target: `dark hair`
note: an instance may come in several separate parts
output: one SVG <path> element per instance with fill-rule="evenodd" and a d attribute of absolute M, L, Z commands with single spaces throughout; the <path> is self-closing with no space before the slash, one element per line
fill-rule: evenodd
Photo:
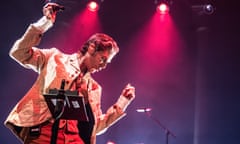
<path fill-rule="evenodd" d="M 101 33 L 97 33 L 93 35 L 85 42 L 80 50 L 80 52 L 84 55 L 85 55 L 87 51 L 90 44 L 94 44 L 95 46 L 95 51 L 101 51 L 110 50 L 112 54 L 113 53 L 116 53 L 114 54 L 118 53 L 119 49 L 119 48 L 116 42 L 113 38 L 108 35 Z"/>

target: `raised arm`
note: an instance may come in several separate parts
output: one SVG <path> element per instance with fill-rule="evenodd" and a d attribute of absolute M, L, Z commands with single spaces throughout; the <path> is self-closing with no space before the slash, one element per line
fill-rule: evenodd
<path fill-rule="evenodd" d="M 24 67 L 33 69 L 34 71 L 38 71 L 41 66 L 44 62 L 44 58 L 43 56 L 38 49 L 33 46 L 37 46 L 40 43 L 43 33 L 53 26 L 53 24 L 55 21 L 57 11 L 53 9 L 59 5 L 55 3 L 47 3 L 43 8 L 43 17 L 36 22 L 30 25 L 27 29 L 23 36 L 15 42 L 9 53 L 10 57 L 17 61 L 19 63 Z"/>

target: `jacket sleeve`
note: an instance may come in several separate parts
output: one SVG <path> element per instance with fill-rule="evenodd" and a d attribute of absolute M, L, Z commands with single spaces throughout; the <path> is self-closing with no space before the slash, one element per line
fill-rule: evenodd
<path fill-rule="evenodd" d="M 40 49 L 39 49 L 33 46 L 37 46 L 40 43 L 43 32 L 44 32 L 49 28 L 52 26 L 46 19 L 45 16 L 35 23 L 31 24 L 30 24 L 23 36 L 15 42 L 9 53 L 10 57 L 17 61 L 19 63 L 23 66 L 27 68 L 30 68 L 37 72 L 39 72 L 40 69 L 44 63 L 44 60 L 45 58 Z"/>
<path fill-rule="evenodd" d="M 97 117 L 97 119 L 96 134 L 98 135 L 102 134 L 111 126 L 126 115 L 125 111 L 127 107 L 131 102 L 133 100 L 129 100 L 122 96 L 120 96 L 117 102 L 111 106 L 111 107 L 107 109 L 106 113 L 104 114 L 101 113 L 99 117 Z M 102 110 L 100 108 L 98 109 Z M 98 106 L 100 107 L 100 105 Z"/>
<path fill-rule="evenodd" d="M 107 131 L 108 128 L 114 124 L 119 120 L 125 116 L 126 114 L 121 108 L 115 105 L 114 105 L 110 107 L 105 114 L 103 114 L 99 117 L 98 118 L 98 123 L 96 129 L 96 134 L 99 135 L 100 135 Z"/>

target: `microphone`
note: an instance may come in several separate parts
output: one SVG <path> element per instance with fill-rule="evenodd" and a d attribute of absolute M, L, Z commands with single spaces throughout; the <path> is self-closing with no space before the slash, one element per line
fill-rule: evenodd
<path fill-rule="evenodd" d="M 51 6 L 53 11 L 57 12 L 65 10 L 64 6 L 58 4 L 57 1 L 58 0 L 47 0 L 46 3 L 45 7 L 50 6 Z"/>
<path fill-rule="evenodd" d="M 55 5 L 52 7 L 54 12 L 55 10 L 56 12 L 65 10 L 64 6 L 59 5 Z"/>
<path fill-rule="evenodd" d="M 140 113 L 148 112 L 152 110 L 151 108 L 139 108 L 135 110 Z"/>

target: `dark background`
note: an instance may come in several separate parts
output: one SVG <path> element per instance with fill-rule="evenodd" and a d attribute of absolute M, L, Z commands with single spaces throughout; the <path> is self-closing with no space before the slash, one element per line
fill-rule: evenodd
<path fill-rule="evenodd" d="M 102 106 L 103 112 L 116 101 L 121 92 L 122 88 L 129 82 L 133 84 L 136 88 L 136 98 L 132 103 L 127 110 L 127 116 L 114 125 L 104 134 L 97 137 L 99 144 L 107 143 L 107 141 L 113 141 L 119 144 L 150 144 L 165 143 L 165 132 L 154 119 L 162 124 L 176 135 L 176 139 L 169 135 L 169 144 L 239 144 L 240 116 L 239 86 L 240 78 L 238 75 L 240 73 L 239 66 L 240 59 L 239 56 L 239 40 L 240 22 L 237 1 L 217 0 L 208 1 L 204 0 L 175 0 L 172 6 L 170 15 L 183 42 L 183 46 L 179 46 L 174 45 L 174 39 L 169 41 L 177 48 L 175 52 L 169 52 L 170 60 L 167 64 L 165 59 L 155 53 L 146 55 L 140 50 L 149 51 L 147 45 L 141 45 L 145 41 L 138 41 L 135 39 L 155 12 L 155 5 L 153 0 L 105 0 L 102 4 L 99 13 L 99 20 L 102 26 L 102 31 L 113 36 L 117 41 L 121 50 L 106 70 L 93 75 L 103 87 Z M 8 114 L 15 104 L 27 91 L 35 81 L 37 74 L 30 70 L 26 70 L 9 57 L 8 53 L 13 44 L 25 31 L 29 24 L 38 20 L 42 15 L 41 11 L 44 1 L 38 0 L 27 0 L 23 1 L 10 0 L 6 1 L 2 1 L 0 12 L 1 20 L 0 49 L 1 69 L 0 73 L 1 79 L 1 89 L 0 118 L 1 122 L 0 129 L 1 133 L 0 138 L 2 144 L 7 144 L 20 143 L 10 131 L 3 124 Z M 62 40 L 67 39 L 66 31 L 71 25 L 70 21 L 80 10 L 85 8 L 86 0 L 59 0 L 58 2 L 65 6 L 66 10 L 58 15 L 56 23 L 53 28 L 46 33 L 39 47 L 57 47 L 63 51 L 70 52 L 67 48 L 60 44 Z M 191 9 L 191 5 L 204 4 L 209 1 L 217 8 L 212 15 L 202 15 Z M 148 107 L 152 108 L 151 117 L 142 113 L 137 113 L 135 110 L 140 107 Z"/>

